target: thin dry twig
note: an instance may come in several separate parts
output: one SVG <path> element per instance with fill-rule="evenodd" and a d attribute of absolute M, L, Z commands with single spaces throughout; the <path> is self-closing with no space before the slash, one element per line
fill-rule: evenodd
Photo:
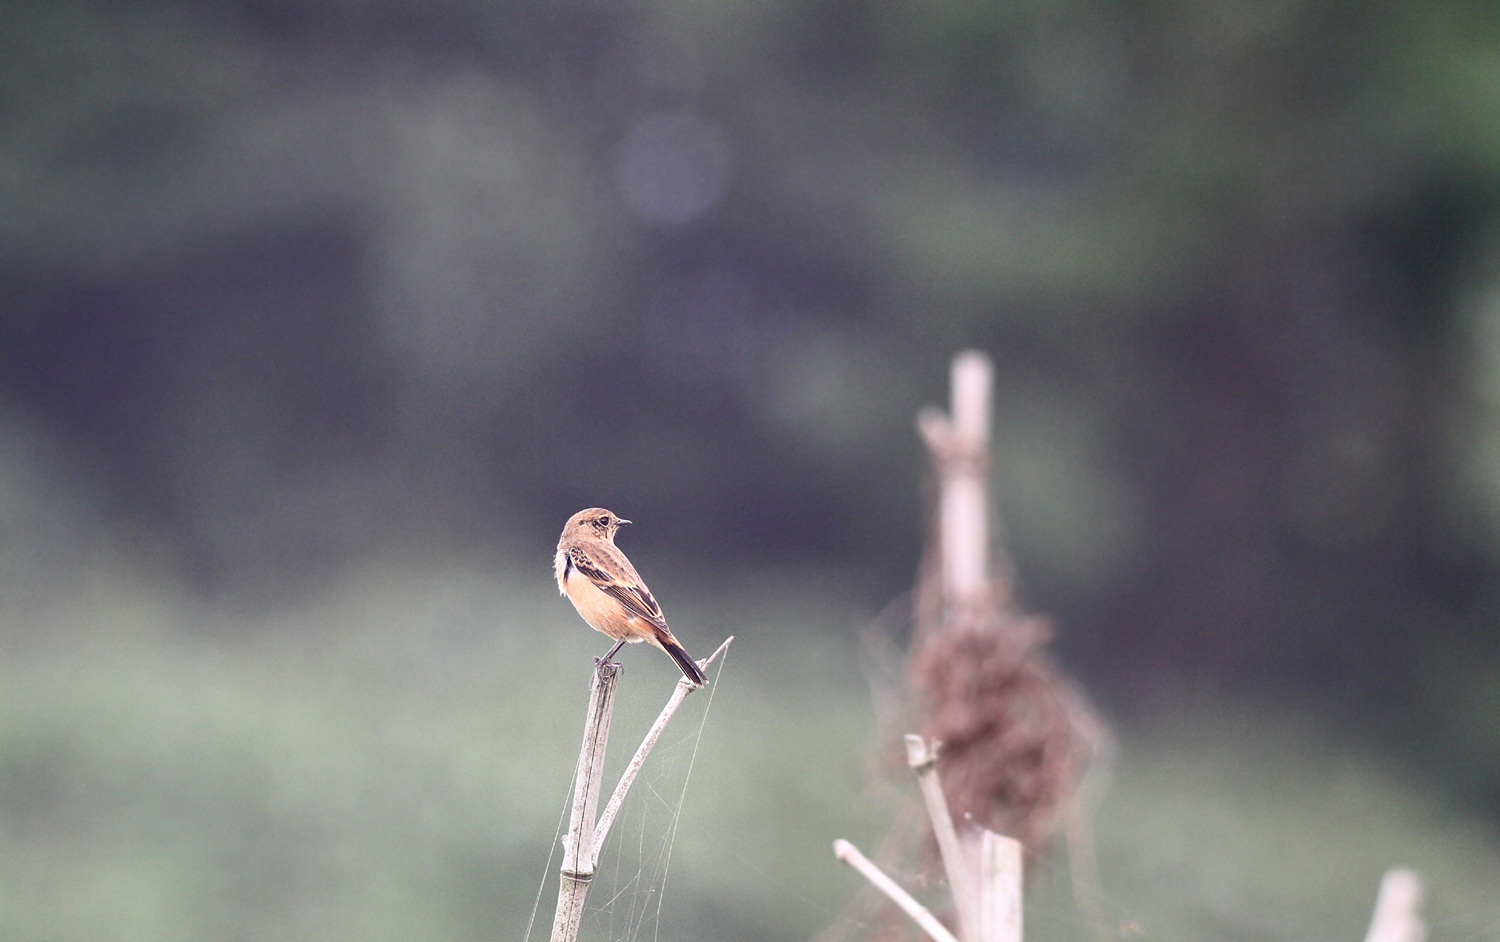
<path fill-rule="evenodd" d="M 592 860 L 590 865 L 596 865 L 600 849 L 621 806 L 627 793 L 663 730 L 687 695 L 698 688 L 684 676 L 678 682 L 671 696 L 638 748 L 616 786 L 594 831 Z M 705 668 L 720 656 L 735 639 L 732 634 L 706 659 L 699 664 Z"/>
<path fill-rule="evenodd" d="M 908 734 L 905 738 L 908 764 L 916 775 L 948 878 L 958 915 L 961 937 L 967 942 L 976 942 L 979 938 L 977 923 L 977 896 L 969 868 L 952 820 L 942 784 L 936 770 L 939 743 L 930 743 L 920 735 Z"/>
<path fill-rule="evenodd" d="M 935 942 L 958 942 L 957 938 L 950 933 L 935 916 L 871 862 L 853 845 L 840 838 L 833 843 L 835 857 L 858 871 L 917 923 Z"/>

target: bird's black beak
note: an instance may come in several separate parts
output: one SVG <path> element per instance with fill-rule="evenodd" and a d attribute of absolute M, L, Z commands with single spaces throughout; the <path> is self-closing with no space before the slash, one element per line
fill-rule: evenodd
<path fill-rule="evenodd" d="M 628 525 L 632 523 L 632 521 L 626 519 L 620 518 L 616 518 L 616 526 L 621 526 Z"/>

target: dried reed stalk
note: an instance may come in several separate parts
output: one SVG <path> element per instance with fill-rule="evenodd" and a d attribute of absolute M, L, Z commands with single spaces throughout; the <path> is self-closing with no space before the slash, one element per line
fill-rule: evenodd
<path fill-rule="evenodd" d="M 576 942 L 588 889 L 597 867 L 600 851 L 622 802 L 661 733 L 687 695 L 699 688 L 684 677 L 678 681 L 671 696 L 641 743 L 614 790 L 602 818 L 595 822 L 611 719 L 620 666 L 612 661 L 600 662 L 591 678 L 589 704 L 581 750 L 575 777 L 575 788 L 568 832 L 563 838 L 564 852 L 551 942 Z M 706 667 L 720 656 L 734 639 L 730 635 L 699 667 Z"/>

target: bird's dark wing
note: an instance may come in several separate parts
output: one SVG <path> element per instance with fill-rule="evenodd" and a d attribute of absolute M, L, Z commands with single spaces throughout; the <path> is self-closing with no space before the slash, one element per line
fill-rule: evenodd
<path fill-rule="evenodd" d="M 589 551 L 577 546 L 569 548 L 569 556 L 575 568 L 601 590 L 620 601 L 630 613 L 665 629 L 665 620 L 659 605 L 622 553 L 607 544 L 594 551 L 600 557 L 596 560 Z"/>

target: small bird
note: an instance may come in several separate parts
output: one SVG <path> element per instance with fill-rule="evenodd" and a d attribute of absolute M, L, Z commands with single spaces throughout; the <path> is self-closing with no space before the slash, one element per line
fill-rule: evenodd
<path fill-rule="evenodd" d="M 617 641 L 601 661 L 608 662 L 624 643 L 647 641 L 667 653 L 695 686 L 706 685 L 706 675 L 669 630 L 660 607 L 624 553 L 613 544 L 618 527 L 632 523 L 605 509 L 592 507 L 571 516 L 562 531 L 555 556 L 555 573 L 561 594 L 568 597 L 587 624 Z"/>

